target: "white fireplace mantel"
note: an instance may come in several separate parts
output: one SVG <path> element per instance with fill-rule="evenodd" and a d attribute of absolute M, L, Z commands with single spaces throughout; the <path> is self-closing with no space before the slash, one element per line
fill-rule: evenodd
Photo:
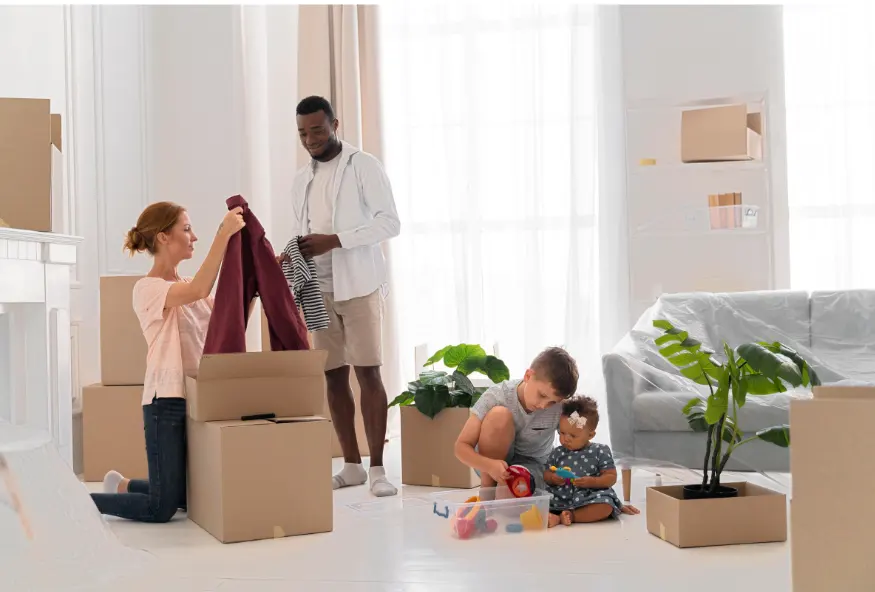
<path fill-rule="evenodd" d="M 70 309 L 71 267 L 77 263 L 77 245 L 83 240 L 79 237 L 4 228 L 0 228 L 0 418 L 15 424 L 42 431 L 51 438 L 63 458 L 72 466 L 72 374 Z"/>

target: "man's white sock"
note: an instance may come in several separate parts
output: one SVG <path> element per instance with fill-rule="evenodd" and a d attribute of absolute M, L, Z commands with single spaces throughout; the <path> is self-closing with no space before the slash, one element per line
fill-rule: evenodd
<path fill-rule="evenodd" d="M 397 494 L 397 489 L 387 480 L 384 467 L 379 466 L 369 468 L 369 473 L 370 489 L 371 493 L 377 497 L 393 496 Z"/>
<path fill-rule="evenodd" d="M 367 474 L 361 463 L 345 463 L 343 469 L 333 477 L 332 482 L 333 489 L 336 490 L 345 487 L 363 485 L 367 479 Z"/>
<path fill-rule="evenodd" d="M 103 482 L 104 493 L 115 494 L 119 493 L 118 489 L 120 484 L 124 478 L 119 472 L 112 470 L 105 475 Z"/>

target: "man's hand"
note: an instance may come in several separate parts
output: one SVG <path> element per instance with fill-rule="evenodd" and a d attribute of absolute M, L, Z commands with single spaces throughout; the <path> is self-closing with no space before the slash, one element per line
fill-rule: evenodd
<path fill-rule="evenodd" d="M 337 235 L 311 234 L 300 239 L 298 244 L 302 255 L 307 259 L 327 253 L 336 248 L 341 248 L 340 240 Z"/>

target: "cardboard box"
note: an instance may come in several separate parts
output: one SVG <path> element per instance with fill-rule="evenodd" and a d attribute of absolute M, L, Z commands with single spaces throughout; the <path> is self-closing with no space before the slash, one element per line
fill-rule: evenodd
<path fill-rule="evenodd" d="M 107 471 L 116 470 L 130 479 L 148 479 L 148 471 L 144 432 L 142 398 L 143 386 L 106 386 L 97 384 L 82 388 L 82 472 L 84 480 L 90 482 L 102 481 Z"/>
<path fill-rule="evenodd" d="M 63 164 L 61 156 L 61 116 L 50 113 L 50 100 L 44 99 L 0 98 L 0 216 L 11 228 L 49 232 L 53 230 L 52 192 L 63 195 Z"/>
<path fill-rule="evenodd" d="M 101 383 L 108 386 L 143 384 L 146 368 L 147 344 L 137 317 L 133 309 L 132 296 L 134 284 L 144 276 L 102 276 L 100 280 L 100 337 L 101 359 Z"/>
<path fill-rule="evenodd" d="M 402 484 L 412 485 L 468 489 L 479 486 L 481 480 L 472 469 L 463 464 L 455 457 L 454 446 L 459 434 L 470 415 L 470 408 L 451 408 L 441 411 L 434 419 L 430 419 L 412 406 L 404 406 L 401 411 Z"/>
<path fill-rule="evenodd" d="M 186 390 L 188 414 L 193 420 L 201 422 L 236 420 L 246 416 L 272 413 L 279 417 L 307 417 L 320 415 L 323 410 L 326 385 L 324 370 L 326 352 L 310 350 L 306 351 L 266 352 L 206 355 L 202 358 L 197 377 L 186 377 Z"/>
<path fill-rule="evenodd" d="M 792 400 L 790 410 L 790 423 L 792 432 L 791 459 L 792 484 L 791 523 L 792 588 L 794 592 L 822 592 L 826 590 L 857 592 L 870 591 L 875 577 L 875 564 L 871 560 L 871 550 L 875 545 L 875 508 L 863 501 L 875 486 L 875 473 L 871 469 L 871 451 L 875 446 L 875 433 L 871 430 L 875 417 L 875 387 L 814 387 L 812 400 Z"/>
<path fill-rule="evenodd" d="M 351 370 L 350 384 L 354 399 L 356 410 L 355 419 L 354 419 L 359 452 L 361 456 L 369 456 L 369 446 L 366 435 L 361 408 L 361 401 L 360 396 L 361 390 L 354 373 Z M 266 316 L 262 310 L 261 318 L 262 338 L 262 351 L 271 351 L 270 341 Z M 343 453 L 335 430 L 332 427 L 331 434 L 331 449 L 332 457 L 337 458 L 342 457 Z M 321 414 L 327 418 L 331 417 L 330 410 L 327 399 L 327 391 L 324 408 Z M 312 349 L 313 346 L 312 333 L 308 333 L 308 338 Z"/>
<path fill-rule="evenodd" d="M 681 113 L 681 160 L 685 163 L 731 161 L 757 160 L 762 158 L 762 117 L 760 113 L 748 113 L 746 104 L 686 110 Z"/>
<path fill-rule="evenodd" d="M 322 417 L 300 418 L 270 420 L 198 422 L 188 419 L 188 517 L 222 543 L 229 543 L 326 532 L 333 530 L 333 498 L 329 444 L 330 423 Z"/>
<path fill-rule="evenodd" d="M 738 488 L 739 496 L 734 498 L 699 500 L 682 500 L 683 485 L 649 487 L 646 494 L 647 528 L 650 533 L 680 548 L 759 543 L 787 541 L 787 504 L 785 495 L 747 482 L 722 484 Z"/>

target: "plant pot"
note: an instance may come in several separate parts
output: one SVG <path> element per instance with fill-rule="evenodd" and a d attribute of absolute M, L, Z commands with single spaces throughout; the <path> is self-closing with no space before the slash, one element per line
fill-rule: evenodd
<path fill-rule="evenodd" d="M 704 487 L 700 484 L 695 485 L 685 485 L 683 488 L 683 499 L 687 500 L 704 499 L 714 499 L 733 498 L 738 497 L 738 489 L 733 487 L 724 486 L 720 485 L 714 493 L 710 492 L 710 485 Z"/>

